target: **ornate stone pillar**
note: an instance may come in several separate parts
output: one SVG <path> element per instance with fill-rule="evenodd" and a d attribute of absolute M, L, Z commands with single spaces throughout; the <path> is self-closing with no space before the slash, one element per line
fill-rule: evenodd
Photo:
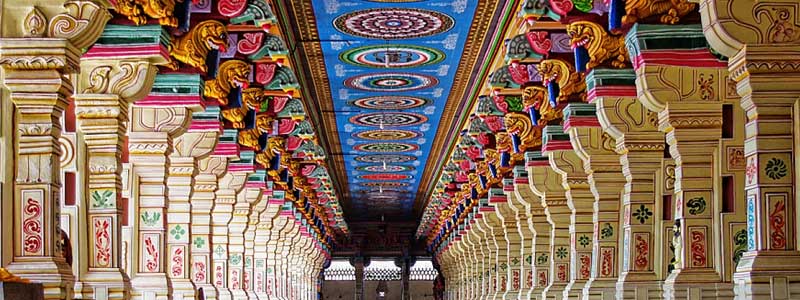
<path fill-rule="evenodd" d="M 252 172 L 253 167 L 252 162 L 248 163 L 240 163 L 238 161 L 231 161 L 228 166 L 228 171 L 219 181 L 219 187 L 216 193 L 216 197 L 212 213 L 212 234 L 213 258 L 212 262 L 213 274 L 213 283 L 217 290 L 219 299 L 227 300 L 232 299 L 231 288 L 231 268 L 228 263 L 232 259 L 229 248 L 229 225 L 233 217 L 234 211 L 234 205 L 237 201 L 237 196 L 244 185 L 246 181 L 248 173 Z"/>
<path fill-rule="evenodd" d="M 492 236 L 492 243 L 496 248 L 495 257 L 495 261 L 493 261 L 492 272 L 494 275 L 493 291 L 490 295 L 490 299 L 501 299 L 507 289 L 509 276 L 508 275 L 508 250 L 509 246 L 503 228 L 503 221 L 500 217 L 497 206 L 497 202 L 502 201 L 500 197 L 493 199 L 489 197 L 488 205 L 494 208 L 490 214 L 489 210 L 484 216 L 484 221 L 487 226 L 491 228 Z"/>
<path fill-rule="evenodd" d="M 486 249 L 488 249 L 488 256 L 486 268 L 487 285 L 487 289 L 486 293 L 487 299 L 494 299 L 494 296 L 498 288 L 498 274 L 497 269 L 498 261 L 498 257 L 500 250 L 496 238 L 497 232 L 499 228 L 493 226 L 488 220 L 490 215 L 493 217 L 495 208 L 489 205 L 487 198 L 482 198 L 480 204 L 481 218 L 478 218 L 479 227 L 484 233 L 484 240 L 486 244 Z"/>
<path fill-rule="evenodd" d="M 259 223 L 256 231 L 254 257 L 254 289 L 258 300 L 268 299 L 267 277 L 275 275 L 268 274 L 272 272 L 268 267 L 268 262 L 270 246 L 274 242 L 270 240 L 270 233 L 273 227 L 273 219 L 276 218 L 284 201 L 282 191 L 271 191 L 268 197 L 266 209 L 261 213 Z"/>
<path fill-rule="evenodd" d="M 529 184 L 531 179 L 526 166 L 518 166 L 514 168 L 515 180 L 514 193 L 516 197 L 526 208 L 530 215 L 529 219 L 532 235 L 530 258 L 526 256 L 526 264 L 531 265 L 530 271 L 526 278 L 526 284 L 528 291 L 528 299 L 540 299 L 543 289 L 549 284 L 548 280 L 549 276 L 549 261 L 551 226 L 548 222 L 543 208 L 541 204 L 541 200 L 532 190 Z M 536 163 L 536 161 L 531 161 L 531 163 Z"/>
<path fill-rule="evenodd" d="M 570 283 L 565 287 L 564 296 L 582 298 L 582 291 L 591 274 L 592 264 L 593 224 L 594 196 L 591 192 L 583 162 L 573 149 L 569 136 L 560 125 L 548 125 L 543 131 L 543 153 L 548 155 L 551 167 L 557 173 L 561 175 L 561 185 L 565 189 L 568 207 L 572 210 L 571 223 L 569 227 L 570 241 Z"/>
<path fill-rule="evenodd" d="M 479 210 L 481 205 L 475 205 L 468 219 L 469 228 L 468 233 L 473 244 L 477 262 L 475 273 L 477 282 L 476 287 L 478 289 L 475 296 L 479 299 L 485 298 L 488 284 L 488 248 L 486 248 L 485 234 L 478 221 L 482 216 Z"/>
<path fill-rule="evenodd" d="M 253 203 L 252 208 L 248 217 L 248 224 L 244 236 L 244 270 L 242 280 L 242 286 L 249 299 L 257 299 L 255 278 L 256 270 L 255 266 L 256 236 L 260 227 L 261 219 L 261 214 L 265 211 L 268 201 L 265 170 L 256 170 L 254 174 L 250 175 L 246 184 L 246 198 Z M 266 240 L 263 244 L 257 246 L 266 250 Z"/>
<path fill-rule="evenodd" d="M 664 136 L 657 128 L 658 119 L 655 113 L 650 112 L 636 100 L 635 76 L 632 70 L 595 69 L 587 77 L 587 82 L 606 89 L 616 91 L 612 96 L 599 93 L 589 100 L 597 107 L 597 117 L 604 131 L 615 140 L 615 151 L 620 154 L 620 162 L 626 181 L 623 192 L 621 206 L 622 230 L 618 230 L 622 235 L 622 246 L 620 259 L 622 263 L 616 290 L 617 298 L 661 299 L 661 285 L 663 264 L 652 263 L 656 257 L 654 242 L 662 239 L 662 234 L 660 220 L 662 216 L 661 169 L 664 156 Z"/>
<path fill-rule="evenodd" d="M 277 299 L 279 291 L 278 286 L 278 282 L 280 275 L 280 256 L 282 255 L 279 251 L 281 245 L 285 242 L 282 238 L 282 232 L 289 222 L 287 216 L 291 210 L 291 202 L 284 202 L 279 210 L 278 214 L 272 221 L 272 227 L 267 246 L 268 251 L 267 262 L 267 294 L 270 299 Z M 284 191 L 273 191 L 273 196 L 283 199 L 285 196 Z"/>
<path fill-rule="evenodd" d="M 619 219 L 621 203 L 620 198 L 625 182 L 620 163 L 620 157 L 615 151 L 615 140 L 602 130 L 596 116 L 596 108 L 594 104 L 580 103 L 570 103 L 564 110 L 564 129 L 569 133 L 571 143 L 576 155 L 581 159 L 586 172 L 589 185 L 594 198 L 593 218 L 592 259 L 591 277 L 584 288 L 583 295 L 584 299 L 614 299 L 618 271 L 619 245 Z M 587 82 L 590 97 L 605 96 L 624 96 L 611 90 L 595 86 L 593 82 Z"/>
<path fill-rule="evenodd" d="M 544 209 L 547 221 L 551 226 L 550 244 L 548 261 L 550 266 L 549 283 L 542 292 L 542 298 L 556 298 L 561 297 L 569 281 L 571 255 L 570 250 L 570 233 L 571 217 L 574 212 L 567 204 L 566 192 L 561 184 L 562 176 L 554 171 L 549 163 L 549 159 L 540 152 L 528 152 L 526 155 L 530 184 L 533 191 L 541 200 L 541 205 Z"/>
<path fill-rule="evenodd" d="M 524 166 L 518 166 L 513 168 L 513 178 L 504 182 L 504 191 L 508 198 L 509 207 L 516 212 L 517 220 L 517 230 L 521 238 L 520 269 L 520 273 L 517 278 L 519 287 L 519 299 L 530 299 L 530 294 L 534 286 L 534 269 L 533 256 L 535 249 L 536 237 L 536 233 L 533 226 L 532 215 L 530 204 L 524 201 L 517 192 L 517 184 L 520 183 L 528 184 L 527 172 L 524 170 Z"/>
<path fill-rule="evenodd" d="M 3 20 L 3 37 L 0 41 L 0 66 L 3 70 L 3 83 L 10 93 L 10 99 L 14 106 L 14 115 L 4 114 L 13 120 L 13 145 L 5 145 L 9 151 L 4 157 L 13 163 L 5 165 L 12 168 L 6 174 L 13 176 L 12 195 L 7 202 L 11 221 L 3 222 L 4 226 L 14 225 L 7 233 L 12 237 L 3 236 L 3 245 L 11 245 L 10 255 L 4 250 L 2 261 L 7 262 L 9 271 L 17 275 L 43 284 L 45 299 L 71 298 L 75 279 L 69 266 L 62 257 L 62 250 L 58 245 L 60 226 L 60 157 L 61 118 L 67 105 L 67 99 L 73 91 L 72 83 L 67 75 L 78 71 L 81 49 L 88 47 L 97 40 L 110 16 L 104 3 L 68 1 L 64 2 L 53 1 L 37 3 L 37 7 L 31 7 L 24 16 L 5 13 L 9 17 Z M 4 8 L 23 12 L 17 6 L 25 6 L 29 4 L 6 2 Z M 55 15 L 48 18 L 42 11 Z"/>
<path fill-rule="evenodd" d="M 730 285 L 722 284 L 720 250 L 721 234 L 718 226 L 721 203 L 714 190 L 715 157 L 721 136 L 722 122 L 722 100 L 724 95 L 727 72 L 724 68 L 725 64 L 710 53 L 708 49 L 699 48 L 705 41 L 699 26 L 663 26 L 638 24 L 627 35 L 627 45 L 634 64 L 639 99 L 645 107 L 659 115 L 659 130 L 665 133 L 671 156 L 675 159 L 674 212 L 676 235 L 675 244 L 677 263 L 664 284 L 664 296 L 671 299 L 693 297 L 712 292 L 717 297 L 732 296 Z M 663 53 L 664 49 L 648 49 L 648 42 L 666 39 L 685 42 L 693 40 L 692 46 L 684 49 L 677 45 L 669 53 L 692 59 L 682 61 L 647 56 L 651 54 Z"/>
<path fill-rule="evenodd" d="M 90 240 L 78 246 L 88 250 L 87 270 L 85 274 L 79 274 L 82 285 L 81 297 L 92 298 L 127 299 L 130 295 L 130 279 L 121 266 L 122 259 L 121 250 L 121 218 L 122 208 L 119 204 L 122 192 L 122 184 L 121 179 L 123 138 L 127 130 L 129 105 L 134 102 L 143 98 L 149 93 L 155 79 L 157 70 L 156 64 L 166 63 L 167 58 L 160 54 L 146 55 L 127 60 L 124 56 L 93 55 L 97 53 L 112 50 L 124 51 L 118 45 L 98 44 L 89 51 L 81 60 L 81 71 L 78 89 L 79 93 L 75 94 L 75 112 L 78 123 L 78 132 L 86 147 L 82 161 L 87 175 L 85 179 L 88 184 L 83 203 L 86 208 L 86 229 Z"/>
<path fill-rule="evenodd" d="M 195 299 L 195 292 L 197 288 L 191 281 L 191 269 L 188 264 L 191 260 L 192 254 L 191 226 L 192 216 L 191 198 L 196 184 L 195 177 L 198 173 L 198 166 L 197 161 L 206 157 L 214 151 L 222 129 L 219 117 L 219 110 L 215 107 L 209 107 L 209 112 L 198 111 L 192 114 L 192 120 L 187 132 L 176 138 L 174 142 L 174 150 L 170 155 L 170 163 L 169 174 L 167 180 L 169 200 L 167 211 L 167 233 L 168 275 L 172 284 L 173 294 L 173 299 Z M 195 110 L 202 110 L 202 82 L 199 76 L 174 76 L 175 82 L 170 85 L 174 87 L 178 86 L 194 89 L 193 95 L 197 97 L 193 107 L 187 106 Z"/>
<path fill-rule="evenodd" d="M 209 213 L 214 206 L 219 180 L 227 170 L 229 158 L 225 154 L 225 148 L 233 146 L 235 150 L 236 145 L 231 145 L 220 140 L 211 156 L 199 160 L 197 164 L 198 172 L 195 178 L 194 192 L 191 196 L 191 253 L 191 279 L 198 291 L 202 290 L 206 299 L 217 299 L 217 293 L 212 281 L 214 274 L 211 269 L 212 251 L 215 247 L 212 243 L 212 229 L 211 225 L 212 217 Z"/>
<path fill-rule="evenodd" d="M 185 107 L 134 104 L 132 108 L 132 119 L 129 137 L 129 158 L 134 185 L 132 197 L 138 204 L 138 210 L 134 212 L 137 216 L 133 231 L 139 235 L 133 241 L 134 256 L 132 270 L 132 294 L 135 299 L 166 299 L 171 297 L 171 283 L 167 278 L 166 250 L 167 232 L 166 224 L 168 200 L 166 181 L 170 165 L 169 155 L 174 145 L 173 139 L 179 136 L 186 130 L 191 119 L 191 112 Z M 155 78 L 158 85 L 159 78 Z"/>
<path fill-rule="evenodd" d="M 58 196 L 61 188 L 59 156 L 61 152 L 58 140 L 61 135 L 61 118 L 69 97 L 73 90 L 72 84 L 66 75 L 75 71 L 78 67 L 79 50 L 66 39 L 53 38 L 25 39 L 3 38 L 0 42 L 0 64 L 4 72 L 4 85 L 10 92 L 10 98 L 15 107 L 14 119 L 16 124 L 13 149 L 15 166 L 13 203 L 13 257 L 8 266 L 9 271 L 17 275 L 44 284 L 45 299 L 58 299 L 71 297 L 74 279 L 71 269 L 64 260 L 56 242 L 59 236 L 59 207 Z M 41 16 L 38 22 L 47 22 Z"/>
<path fill-rule="evenodd" d="M 800 254 L 797 250 L 797 165 L 798 161 L 796 145 L 798 130 L 797 82 L 800 77 L 796 64 L 800 57 L 800 37 L 797 33 L 796 17 L 799 10 L 794 2 L 751 3 L 747 1 L 730 0 L 726 1 L 699 1 L 705 36 L 713 48 L 729 58 L 729 69 L 747 116 L 744 149 L 746 160 L 745 192 L 747 208 L 748 251 L 741 257 L 734 279 L 736 297 L 740 299 L 790 299 L 799 297 L 797 278 L 800 267 Z"/>
<path fill-rule="evenodd" d="M 521 276 L 523 271 L 522 262 L 525 259 L 521 252 L 524 247 L 524 242 L 518 228 L 518 220 L 517 211 L 510 207 L 514 204 L 509 202 L 509 195 L 504 192 L 508 189 L 506 186 L 513 188 L 513 179 L 503 179 L 503 189 L 491 188 L 489 191 L 489 203 L 495 205 L 497 214 L 503 233 L 504 240 L 500 240 L 506 243 L 506 257 L 505 261 L 500 261 L 500 265 L 501 277 L 506 276 L 505 292 L 501 295 L 503 299 L 517 299 L 521 288 Z"/>
<path fill-rule="evenodd" d="M 261 194 L 259 188 L 245 188 L 238 191 L 233 206 L 233 213 L 230 221 L 227 226 L 228 234 L 228 255 L 227 259 L 228 287 L 234 299 L 238 299 L 246 297 L 247 295 L 243 287 L 244 282 L 245 258 L 245 242 L 244 238 L 248 225 L 248 218 L 254 203 L 261 200 Z M 248 167 L 244 184 L 246 185 L 252 182 L 248 180 L 253 171 L 253 152 L 247 151 L 243 151 L 240 155 L 240 160 L 231 163 L 234 164 Z"/>

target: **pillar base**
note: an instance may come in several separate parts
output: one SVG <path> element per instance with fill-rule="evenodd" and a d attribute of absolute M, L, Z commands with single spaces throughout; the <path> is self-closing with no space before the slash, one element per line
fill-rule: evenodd
<path fill-rule="evenodd" d="M 616 295 L 616 281 L 607 279 L 600 279 L 592 280 L 590 279 L 586 284 L 583 289 L 582 300 L 596 299 L 601 300 L 611 300 L 615 299 Z"/>
<path fill-rule="evenodd" d="M 194 285 L 189 279 L 181 278 L 173 278 L 171 279 L 173 291 L 173 299 L 178 300 L 192 300 L 196 299 L 196 290 Z"/>
<path fill-rule="evenodd" d="M 222 300 L 233 300 L 233 298 L 231 292 L 228 288 L 221 287 L 217 287 L 217 299 Z"/>
<path fill-rule="evenodd" d="M 44 290 L 44 299 L 66 299 L 72 295 L 75 279 L 70 268 L 63 259 L 41 258 L 36 257 L 36 261 L 13 261 L 7 266 L 8 271 L 15 275 L 33 281 L 31 282 L 42 283 Z"/>
<path fill-rule="evenodd" d="M 542 299 L 553 300 L 551 299 L 556 299 L 560 300 L 563 298 L 563 294 L 566 288 L 567 283 L 553 283 L 544 289 L 542 293 Z"/>
<path fill-rule="evenodd" d="M 196 293 L 200 295 L 200 291 L 202 288 L 202 293 L 204 296 L 206 300 L 214 300 L 218 299 L 218 296 L 216 288 L 211 284 L 207 283 L 202 283 L 200 284 L 196 284 Z"/>
<path fill-rule="evenodd" d="M 131 288 L 130 278 L 120 269 L 99 270 L 95 269 L 87 272 L 81 281 L 80 292 L 81 296 L 85 299 L 129 299 Z M 76 283 L 75 298 L 79 297 L 79 292 Z"/>
<path fill-rule="evenodd" d="M 626 299 L 649 300 L 662 300 L 663 292 L 661 282 L 657 281 L 637 282 L 626 281 L 624 282 L 617 282 L 616 287 L 616 299 Z"/>
<path fill-rule="evenodd" d="M 568 283 L 563 292 L 563 299 L 570 299 L 570 300 L 574 299 L 579 300 L 583 298 L 583 290 L 586 285 L 587 280 L 575 280 Z"/>
<path fill-rule="evenodd" d="M 732 299 L 733 295 L 731 283 L 721 283 L 719 276 L 713 269 L 681 269 L 672 271 L 662 286 L 664 299 Z"/>
<path fill-rule="evenodd" d="M 516 291 L 508 291 L 503 295 L 502 299 L 508 300 L 519 299 L 520 291 L 514 290 Z"/>
<path fill-rule="evenodd" d="M 741 259 L 736 272 L 733 277 L 735 295 L 736 299 L 793 299 L 800 298 L 800 252 L 794 251 L 753 251 L 744 253 Z"/>
<path fill-rule="evenodd" d="M 161 300 L 168 300 L 172 298 L 169 292 L 169 281 L 165 273 L 145 273 L 143 274 L 138 274 L 135 278 L 131 280 L 132 290 L 132 299 Z"/>

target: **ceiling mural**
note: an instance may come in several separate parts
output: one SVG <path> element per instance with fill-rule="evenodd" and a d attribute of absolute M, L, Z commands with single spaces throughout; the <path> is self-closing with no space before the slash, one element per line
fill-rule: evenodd
<path fill-rule="evenodd" d="M 478 2 L 462 0 L 348 0 L 313 0 L 312 4 L 332 98 L 335 122 L 341 147 L 352 209 L 351 216 L 369 218 L 384 216 L 406 218 L 412 216 L 412 210 L 420 185 L 420 178 L 426 166 L 443 111 L 451 90 Z"/>

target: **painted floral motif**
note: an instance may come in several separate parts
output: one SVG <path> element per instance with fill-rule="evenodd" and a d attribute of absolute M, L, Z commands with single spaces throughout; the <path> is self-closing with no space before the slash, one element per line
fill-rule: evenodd
<path fill-rule="evenodd" d="M 158 271 L 159 265 L 159 254 L 157 248 L 158 241 L 153 240 L 152 236 L 146 236 L 144 241 L 146 254 L 147 254 L 145 262 L 146 270 L 150 272 L 154 272 Z"/>
<path fill-rule="evenodd" d="M 225 250 L 223 246 L 222 245 L 218 245 L 214 250 L 215 256 L 218 258 L 223 258 L 225 254 Z"/>
<path fill-rule="evenodd" d="M 219 265 L 218 264 L 215 268 L 215 285 L 218 287 L 224 287 L 224 271 L 223 266 Z"/>
<path fill-rule="evenodd" d="M 755 237 L 756 233 L 755 228 L 755 220 L 756 216 L 755 207 L 756 203 L 755 195 L 748 195 L 747 202 L 747 220 L 748 242 L 748 250 L 755 250 L 756 248 Z"/>
<path fill-rule="evenodd" d="M 591 273 L 591 256 L 589 255 L 584 254 L 580 255 L 580 262 L 581 264 L 580 269 L 580 273 L 581 279 L 587 279 L 590 277 Z"/>
<path fill-rule="evenodd" d="M 609 223 L 604 223 L 603 227 L 600 231 L 601 237 L 601 239 L 605 239 L 609 238 L 613 236 L 613 226 Z"/>
<path fill-rule="evenodd" d="M 151 227 L 156 226 L 161 217 L 161 213 L 157 212 L 151 212 L 143 212 L 141 216 L 142 222 L 147 226 Z"/>
<path fill-rule="evenodd" d="M 179 277 L 183 274 L 184 262 L 184 257 L 183 255 L 184 251 L 183 247 L 176 247 L 173 252 L 172 259 L 172 267 L 171 269 L 173 278 L 174 277 Z"/>
<path fill-rule="evenodd" d="M 786 245 L 786 240 L 784 227 L 785 227 L 785 200 L 779 200 L 774 202 L 773 201 L 772 210 L 769 217 L 771 231 L 770 234 L 770 245 L 772 249 L 785 249 Z"/>
<path fill-rule="evenodd" d="M 563 259 L 567 257 L 568 253 L 567 249 L 564 247 L 559 247 L 557 250 L 555 255 L 560 259 Z"/>
<path fill-rule="evenodd" d="M 703 231 L 696 230 L 691 232 L 691 241 L 692 263 L 692 267 L 702 267 L 706 265 L 705 234 Z"/>
<path fill-rule="evenodd" d="M 642 204 L 639 208 L 637 208 L 633 215 L 640 223 L 640 224 L 644 224 L 646 220 L 648 220 L 653 214 L 653 212 L 649 210 L 646 206 Z"/>
<path fill-rule="evenodd" d="M 186 230 L 183 228 L 182 228 L 180 224 L 178 224 L 171 230 L 170 231 L 170 235 L 172 235 L 173 236 L 175 240 L 180 240 L 183 235 L 186 234 Z"/>
<path fill-rule="evenodd" d="M 746 170 L 746 178 L 747 184 L 752 184 L 756 178 L 758 172 L 756 156 L 755 155 L 748 158 L 748 160 Z"/>
<path fill-rule="evenodd" d="M 94 221 L 95 251 L 95 260 L 97 267 L 110 267 L 111 257 L 111 242 L 109 230 L 110 224 L 108 218 L 95 218 Z"/>
<path fill-rule="evenodd" d="M 744 228 L 735 233 L 733 237 L 733 242 L 734 246 L 732 258 L 734 267 L 737 266 L 743 254 L 747 249 L 747 232 Z"/>
<path fill-rule="evenodd" d="M 193 242 L 194 246 L 199 249 L 203 247 L 205 245 L 205 241 L 204 239 L 200 237 L 196 237 Z"/>
<path fill-rule="evenodd" d="M 644 234 L 636 234 L 635 237 L 636 249 L 636 253 L 635 264 L 636 270 L 644 270 L 648 267 L 649 259 L 649 242 L 647 236 Z"/>
<path fill-rule="evenodd" d="M 508 265 L 504 262 L 500 264 L 500 268 L 504 271 L 508 268 Z"/>
<path fill-rule="evenodd" d="M 558 264 L 557 267 L 557 281 L 567 281 L 567 265 L 565 264 Z"/>
<path fill-rule="evenodd" d="M 591 243 L 591 239 L 587 236 L 586 235 L 582 235 L 582 236 L 578 238 L 578 241 L 581 246 L 585 248 L 587 246 Z"/>
<path fill-rule="evenodd" d="M 704 198 L 705 197 L 696 197 L 691 199 L 686 202 L 686 206 L 688 210 L 691 215 L 698 215 L 703 213 L 706 209 L 706 202 Z"/>
<path fill-rule="evenodd" d="M 231 289 L 240 289 L 239 275 L 239 271 L 235 269 L 231 271 Z"/>
<path fill-rule="evenodd" d="M 611 277 L 613 274 L 613 248 L 602 248 L 601 251 L 601 264 L 600 273 L 601 277 Z"/>
<path fill-rule="evenodd" d="M 511 260 L 512 265 L 517 266 L 515 265 L 519 265 L 520 260 L 516 257 L 513 257 Z"/>
<path fill-rule="evenodd" d="M 714 78 L 713 74 L 709 74 L 707 78 L 705 75 L 707 74 L 700 74 L 698 81 L 698 84 L 700 88 L 700 96 L 702 100 L 709 100 L 713 99 L 715 95 L 714 88 Z"/>
<path fill-rule="evenodd" d="M 538 274 L 538 285 L 541 286 L 547 286 L 548 284 L 548 282 L 547 271 L 539 271 Z"/>
<path fill-rule="evenodd" d="M 113 190 L 103 190 L 102 192 L 99 190 L 95 190 L 91 192 L 92 206 L 93 208 L 100 209 L 113 208 L 116 206 L 114 194 Z"/>
<path fill-rule="evenodd" d="M 548 259 L 548 254 L 546 253 L 541 253 L 537 258 L 537 264 L 543 264 L 547 263 Z"/>
<path fill-rule="evenodd" d="M 42 224 L 41 215 L 42 209 L 40 199 L 28 198 L 23 211 L 23 240 L 24 238 L 23 247 L 26 253 L 37 254 L 40 252 L 42 245 Z"/>
<path fill-rule="evenodd" d="M 788 171 L 787 164 L 782 160 L 777 158 L 773 158 L 768 161 L 765 168 L 765 172 L 768 177 L 773 180 L 778 180 L 786 176 Z"/>
<path fill-rule="evenodd" d="M 521 281 L 520 276 L 520 271 L 518 270 L 512 270 L 512 290 L 519 290 L 520 288 Z"/>
<path fill-rule="evenodd" d="M 532 264 L 532 255 L 527 255 L 525 258 L 525 263 L 529 265 Z"/>
<path fill-rule="evenodd" d="M 206 278 L 206 267 L 204 262 L 200 261 L 194 263 L 193 274 L 194 272 L 194 282 L 197 283 L 204 283 Z"/>

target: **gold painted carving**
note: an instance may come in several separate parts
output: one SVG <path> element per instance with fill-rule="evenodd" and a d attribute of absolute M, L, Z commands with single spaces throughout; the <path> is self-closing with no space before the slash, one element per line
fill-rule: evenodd
<path fill-rule="evenodd" d="M 226 109 L 221 111 L 222 117 L 231 122 L 233 128 L 240 129 L 244 129 L 245 125 L 244 119 L 249 109 L 245 106 L 242 106 L 237 108 L 232 108 Z M 240 142 L 242 138 L 242 135 L 240 135 Z M 256 145 L 257 143 L 257 135 L 256 137 Z"/>
<path fill-rule="evenodd" d="M 204 95 L 207 97 L 215 98 L 223 105 L 227 105 L 228 103 L 227 97 L 230 91 L 235 85 L 245 89 L 249 86 L 250 65 L 244 61 L 238 60 L 229 60 L 224 62 L 220 65 L 217 77 L 215 79 L 207 80 L 205 84 Z"/>
<path fill-rule="evenodd" d="M 582 101 L 585 99 L 585 91 L 586 85 L 582 74 L 576 72 L 575 68 L 569 63 L 559 59 L 547 59 L 539 63 L 539 70 L 544 81 L 549 82 L 556 81 L 559 85 L 560 89 L 560 93 L 557 97 L 557 102 L 561 102 L 568 101 L 573 95 L 577 97 Z"/>
<path fill-rule="evenodd" d="M 177 60 L 183 63 L 198 69 L 203 72 L 207 72 L 206 61 L 207 56 L 210 50 L 215 49 L 224 52 L 228 46 L 227 28 L 221 22 L 214 20 L 205 20 L 195 25 L 184 35 L 176 39 L 173 46 L 170 50 L 170 55 Z M 168 66 L 173 69 L 177 69 L 177 62 L 173 62 Z"/>
<path fill-rule="evenodd" d="M 174 15 L 176 1 L 172 0 L 116 0 L 115 10 L 120 14 L 124 16 L 137 25 L 144 25 L 147 21 L 145 14 L 149 17 L 158 20 L 160 25 L 173 27 L 177 27 L 178 23 L 177 19 Z"/>
<path fill-rule="evenodd" d="M 582 46 L 586 49 L 590 57 L 590 59 L 586 66 L 587 69 L 592 69 L 609 60 L 612 66 L 618 68 L 623 68 L 629 65 L 629 57 L 625 43 L 625 37 L 620 35 L 609 35 L 603 27 L 595 23 L 587 21 L 578 21 L 569 24 L 567 27 L 567 32 L 570 37 L 570 43 L 572 47 Z"/>
<path fill-rule="evenodd" d="M 690 13 L 696 8 L 696 4 L 691 3 L 687 0 L 626 0 L 625 9 L 626 14 L 621 21 L 625 24 L 633 24 L 640 20 L 655 16 L 659 16 L 659 22 L 666 24 L 676 24 L 684 16 Z"/>
<path fill-rule="evenodd" d="M 39 9 L 34 6 L 28 14 L 25 19 L 23 25 L 23 36 L 26 37 L 37 37 L 35 38 L 43 37 L 46 31 L 47 20 L 44 15 Z"/>
<path fill-rule="evenodd" d="M 523 91 L 523 104 L 525 107 L 538 108 L 540 117 L 537 126 L 544 126 L 552 120 L 563 118 L 563 111 L 560 109 L 553 109 L 548 100 L 547 90 L 540 86 L 528 86 Z"/>
<path fill-rule="evenodd" d="M 64 2 L 64 6 L 67 12 L 53 17 L 48 28 L 50 37 L 63 38 L 67 39 L 77 48 L 82 49 L 91 46 L 99 37 L 105 28 L 106 23 L 111 19 L 111 15 L 107 8 L 107 1 L 77 0 Z"/>
<path fill-rule="evenodd" d="M 712 47 L 723 55 L 732 57 L 747 44 L 797 44 L 800 40 L 800 25 L 798 13 L 800 7 L 795 0 L 758 1 L 744 0 L 692 0 L 700 4 L 701 14 L 709 17 L 702 18 L 704 31 L 707 39 Z"/>
<path fill-rule="evenodd" d="M 527 115 L 521 113 L 511 112 L 504 116 L 504 122 L 506 129 L 509 134 L 514 134 L 518 135 L 521 141 L 520 152 L 524 153 L 525 151 L 530 150 L 541 145 L 541 129 L 534 127 Z"/>

